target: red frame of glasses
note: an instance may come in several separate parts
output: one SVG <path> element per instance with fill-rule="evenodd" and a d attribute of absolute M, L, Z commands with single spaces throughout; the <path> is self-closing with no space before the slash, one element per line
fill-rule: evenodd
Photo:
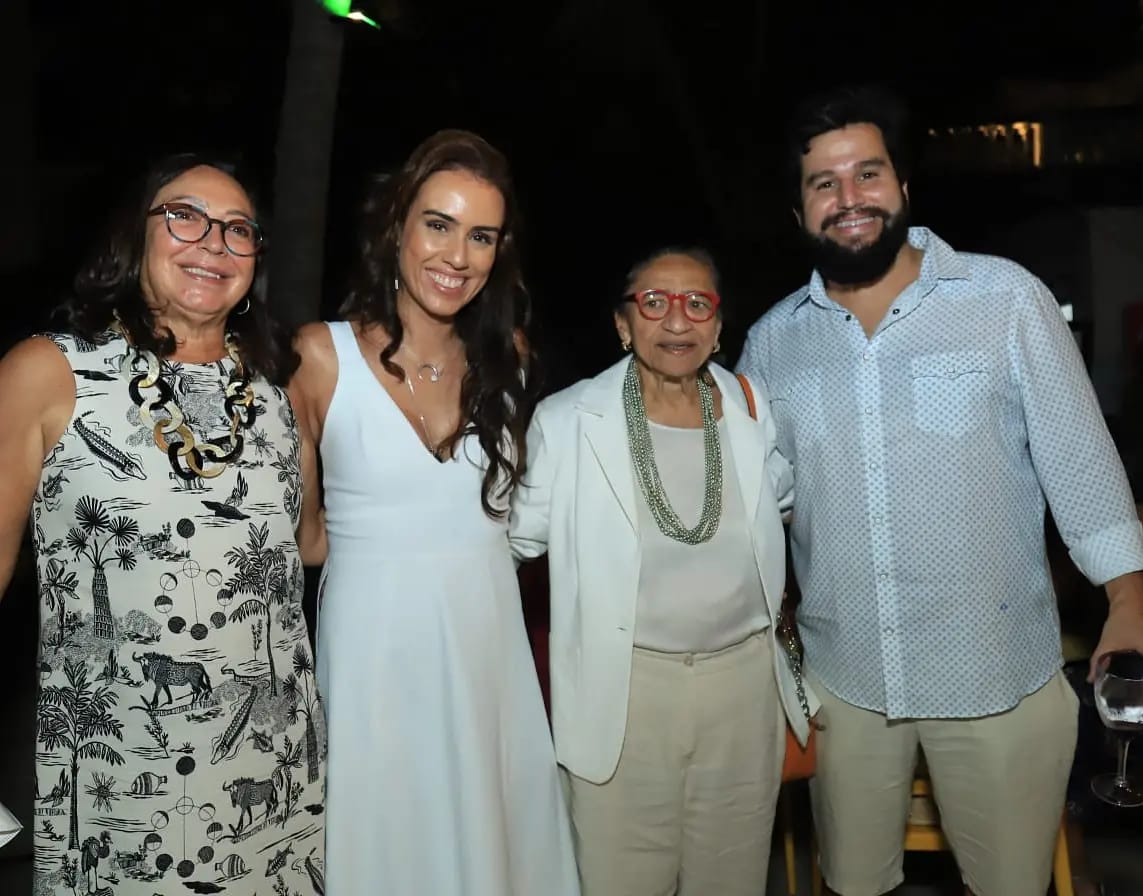
<path fill-rule="evenodd" d="M 687 319 L 693 323 L 702 323 L 713 319 L 716 315 L 721 303 L 720 296 L 716 293 L 704 290 L 691 290 L 684 293 L 673 293 L 663 289 L 649 288 L 625 296 L 625 300 L 634 303 L 639 313 L 644 319 L 656 321 L 665 319 L 670 313 L 671 305 L 677 301 Z M 666 297 L 668 301 L 667 309 L 661 317 L 650 317 L 644 310 L 639 298 L 648 293 L 660 294 Z M 712 304 L 712 312 L 709 318 L 694 319 L 688 312 L 686 302 L 687 298 L 700 295 L 710 300 Z"/>

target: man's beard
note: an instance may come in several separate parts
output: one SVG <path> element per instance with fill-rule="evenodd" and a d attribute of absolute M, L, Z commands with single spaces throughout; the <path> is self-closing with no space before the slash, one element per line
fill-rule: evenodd
<path fill-rule="evenodd" d="M 892 215 L 880 208 L 868 207 L 857 209 L 857 213 L 882 218 L 883 226 L 880 235 L 873 243 L 852 249 L 838 244 L 823 233 L 813 234 L 803 231 L 814 267 L 826 283 L 850 286 L 876 282 L 889 270 L 908 237 L 909 219 L 908 201 L 904 200 L 900 211 Z M 824 220 L 822 230 L 828 229 L 840 216 Z"/>

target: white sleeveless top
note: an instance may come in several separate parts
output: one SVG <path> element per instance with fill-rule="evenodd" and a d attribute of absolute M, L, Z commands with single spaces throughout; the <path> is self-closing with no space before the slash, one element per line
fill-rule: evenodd
<path fill-rule="evenodd" d="M 710 652 L 736 644 L 769 626 L 769 618 L 752 544 L 751 530 L 737 483 L 734 460 L 724 421 L 719 420 L 718 427 L 723 463 L 723 510 L 718 529 L 710 541 L 690 546 L 661 534 L 640 488 L 635 488 L 639 510 L 642 561 L 636 610 L 635 645 L 664 652 Z M 704 445 L 702 428 L 674 428 L 649 421 L 656 462 L 667 499 L 685 527 L 696 526 L 701 513 L 704 491 Z"/>

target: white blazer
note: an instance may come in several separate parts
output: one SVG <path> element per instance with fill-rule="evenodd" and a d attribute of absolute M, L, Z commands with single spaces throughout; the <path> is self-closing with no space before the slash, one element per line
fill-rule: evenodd
<path fill-rule="evenodd" d="M 601 373 L 547 398 L 538 407 L 528 432 L 528 472 L 514 496 L 510 527 L 511 546 L 516 559 L 530 559 L 548 552 L 551 594 L 550 683 L 553 734 L 558 761 L 574 775 L 597 784 L 609 780 L 617 766 L 626 726 L 641 555 L 640 518 L 621 393 L 628 358 Z M 769 612 L 776 676 L 783 708 L 798 738 L 804 742 L 809 732 L 786 656 L 774 635 L 785 581 L 785 552 L 781 513 L 793 502 L 793 478 L 789 464 L 777 451 L 775 430 L 765 389 L 752 382 L 758 421 L 750 417 L 742 387 L 731 372 L 713 364 L 709 366 L 722 396 L 722 409 L 741 492 L 750 523 L 755 558 Z M 812 713 L 818 704 L 807 688 Z"/>

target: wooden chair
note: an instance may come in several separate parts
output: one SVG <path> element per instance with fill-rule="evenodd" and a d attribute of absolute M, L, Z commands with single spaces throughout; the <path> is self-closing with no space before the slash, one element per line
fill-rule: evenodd
<path fill-rule="evenodd" d="M 794 821 L 793 817 L 791 783 L 784 783 L 781 787 L 779 798 L 779 809 L 782 821 L 785 876 L 788 896 L 798 896 Z M 813 871 L 811 878 L 812 896 L 822 896 L 823 888 L 821 876 L 817 866 L 817 846 L 811 823 L 810 859 Z"/>
<path fill-rule="evenodd" d="M 912 799 L 926 802 L 931 808 L 931 819 L 912 821 L 906 824 L 904 851 L 949 851 L 950 846 L 941 829 L 932 798 L 931 782 L 925 777 L 915 777 L 912 787 Z M 1056 896 L 1075 896 L 1068 848 L 1065 817 L 1061 821 L 1058 831 L 1053 862 L 1053 880 Z M 822 889 L 820 868 L 815 848 L 813 852 L 813 896 L 820 896 Z M 789 859 L 787 859 L 787 878 L 789 883 L 791 873 Z M 790 889 L 791 896 L 796 893 L 796 889 Z"/>

